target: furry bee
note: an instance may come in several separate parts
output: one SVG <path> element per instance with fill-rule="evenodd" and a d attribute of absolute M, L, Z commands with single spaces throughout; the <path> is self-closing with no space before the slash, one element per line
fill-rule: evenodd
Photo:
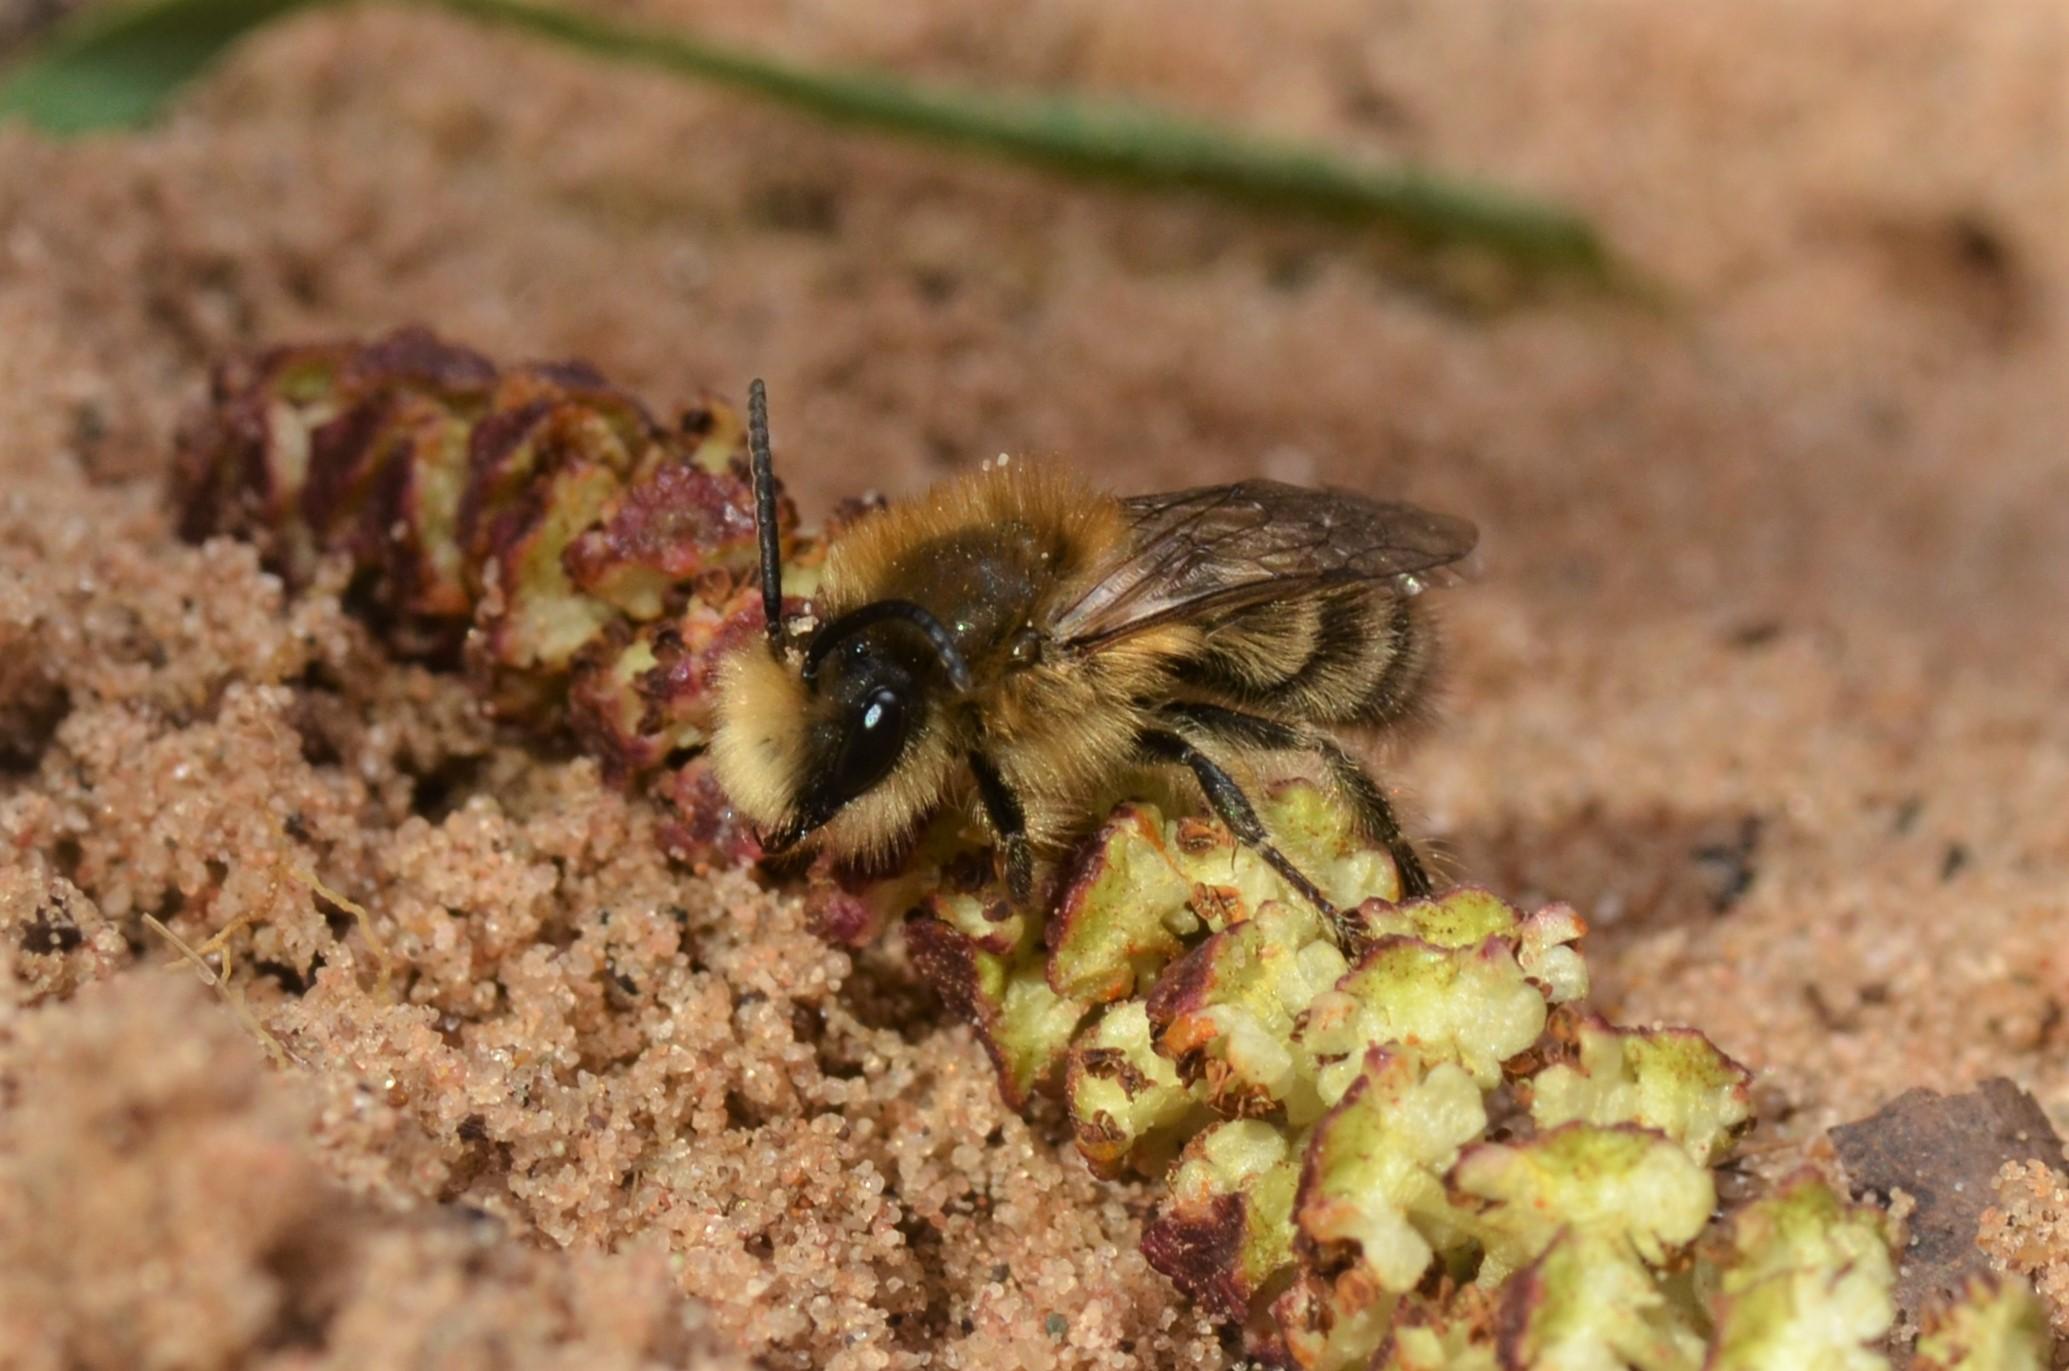
<path fill-rule="evenodd" d="M 783 618 L 774 479 L 762 382 L 750 385 L 750 440 L 768 641 L 739 649 L 724 665 L 712 754 L 719 782 L 775 854 L 809 840 L 845 859 L 884 857 L 943 806 L 964 806 L 996 835 L 1012 899 L 1024 905 L 1034 892 L 1037 865 L 1084 832 L 1117 778 L 1148 768 L 1188 772 L 1215 813 L 1321 911 L 1333 912 L 1313 881 L 1276 847 L 1236 776 L 1267 754 L 1308 754 L 1347 801 L 1365 834 L 1391 851 L 1408 896 L 1428 894 L 1431 881 L 1379 787 L 1330 733 L 1339 728 L 1385 729 L 1412 715 L 1427 695 L 1433 638 L 1416 591 L 1450 578 L 1477 542 L 1472 523 L 1397 503 L 1261 480 L 1119 499 L 1093 491 L 1063 471 L 1007 461 L 950 482 L 917 501 L 868 514 L 829 545 L 811 622 Z"/>

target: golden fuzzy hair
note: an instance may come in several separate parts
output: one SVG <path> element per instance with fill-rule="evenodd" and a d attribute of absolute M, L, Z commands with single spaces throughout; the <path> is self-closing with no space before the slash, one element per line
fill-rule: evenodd
<path fill-rule="evenodd" d="M 758 640 L 732 653 L 723 665 L 718 684 L 718 721 L 710 746 L 710 756 L 723 789 L 739 814 L 758 828 L 775 828 L 787 818 L 806 763 L 803 735 L 798 725 L 807 705 L 807 689 L 793 667 L 769 654 Z"/>
<path fill-rule="evenodd" d="M 1045 531 L 1056 542 L 1060 564 L 1052 569 L 1055 591 L 1063 591 L 1125 540 L 1127 529 L 1117 503 L 1059 464 L 1001 458 L 974 471 L 949 479 L 920 499 L 876 511 L 849 528 L 829 548 L 815 611 L 826 620 L 890 593 L 926 567 L 913 563 L 926 550 L 964 532 L 994 532 L 1014 523 Z"/>

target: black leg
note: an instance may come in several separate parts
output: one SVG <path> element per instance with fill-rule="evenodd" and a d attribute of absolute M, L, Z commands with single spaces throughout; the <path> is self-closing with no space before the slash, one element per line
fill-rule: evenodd
<path fill-rule="evenodd" d="M 989 758 L 974 749 L 968 757 L 989 822 L 999 837 L 1004 853 L 1009 894 L 1016 905 L 1025 906 L 1031 900 L 1033 884 L 1032 854 L 1025 830 L 1025 815 L 1022 805 Z"/>
<path fill-rule="evenodd" d="M 1359 763 L 1330 738 L 1317 737 L 1312 744 L 1329 768 L 1337 786 L 1351 804 L 1361 831 L 1385 847 L 1397 867 L 1404 899 L 1421 899 L 1433 894 L 1433 883 L 1413 843 L 1403 833 L 1384 793 Z"/>
<path fill-rule="evenodd" d="M 1174 732 L 1148 731 L 1139 736 L 1138 744 L 1147 758 L 1181 764 L 1190 769 L 1212 808 L 1240 841 L 1251 847 L 1295 889 L 1326 916 L 1333 918 L 1338 911 L 1316 885 L 1270 841 L 1269 833 L 1233 777 L 1191 741 Z"/>
<path fill-rule="evenodd" d="M 1387 849 L 1397 868 L 1404 898 L 1422 898 L 1432 894 L 1433 884 L 1415 848 L 1402 831 L 1384 793 L 1353 757 L 1325 733 L 1207 704 L 1183 703 L 1170 706 L 1164 713 L 1190 731 L 1242 745 L 1272 750 L 1305 751 L 1319 757 L 1328 769 L 1332 781 L 1352 809 L 1360 831 Z"/>
<path fill-rule="evenodd" d="M 749 385 L 749 438 L 759 553 L 759 569 L 768 643 L 772 654 L 781 658 L 783 643 L 780 542 L 777 520 L 777 499 L 768 424 L 766 392 L 762 379 L 754 378 Z"/>

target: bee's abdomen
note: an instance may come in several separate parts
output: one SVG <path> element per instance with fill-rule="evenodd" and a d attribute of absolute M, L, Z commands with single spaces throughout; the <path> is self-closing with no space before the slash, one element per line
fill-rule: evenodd
<path fill-rule="evenodd" d="M 1383 727 L 1414 713 L 1425 696 L 1433 663 L 1433 635 L 1418 601 L 1360 586 L 1323 595 L 1249 607 L 1210 628 L 1199 652 L 1179 668 L 1179 678 L 1184 687 L 1237 707 L 1322 725 Z"/>

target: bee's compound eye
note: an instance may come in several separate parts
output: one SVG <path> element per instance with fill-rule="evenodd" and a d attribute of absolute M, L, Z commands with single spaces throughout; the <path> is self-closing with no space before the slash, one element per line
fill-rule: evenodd
<path fill-rule="evenodd" d="M 897 690 L 881 688 L 869 694 L 852 718 L 835 765 L 834 788 L 845 798 L 851 798 L 874 786 L 890 771 L 902 751 L 907 738 L 909 721 L 906 700 Z"/>

